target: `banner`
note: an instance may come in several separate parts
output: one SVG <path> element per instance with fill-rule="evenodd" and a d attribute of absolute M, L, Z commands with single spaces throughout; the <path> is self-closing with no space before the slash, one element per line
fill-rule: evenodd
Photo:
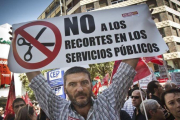
<path fill-rule="evenodd" d="M 151 62 L 155 64 L 162 65 L 163 65 L 163 60 L 162 55 L 158 55 L 160 56 L 150 57 L 144 57 L 144 59 L 146 63 Z"/>
<path fill-rule="evenodd" d="M 171 78 L 172 82 L 176 83 L 177 86 L 180 87 L 180 72 L 173 72 L 175 73 L 171 73 Z"/>
<path fill-rule="evenodd" d="M 151 73 L 151 72 L 147 64 L 141 59 L 139 59 L 139 61 L 135 69 L 136 71 L 137 72 L 135 77 L 134 78 L 133 82 L 135 82 L 144 78 L 152 74 Z"/>
<path fill-rule="evenodd" d="M 8 98 L 6 104 L 5 112 L 4 117 L 6 120 L 6 117 L 10 115 L 14 115 L 14 112 L 12 106 L 13 101 L 16 99 L 15 92 L 14 78 L 14 74 L 13 73 L 12 78 L 9 91 Z"/>
<path fill-rule="evenodd" d="M 59 69 L 55 69 L 57 70 L 54 70 L 47 72 L 47 79 L 48 83 L 51 87 L 54 92 L 55 90 L 55 94 L 58 96 L 63 97 L 61 98 L 66 98 L 66 96 L 64 90 L 64 85 L 63 87 L 64 83 L 63 77 L 64 75 L 64 71 Z"/>
<path fill-rule="evenodd" d="M 18 24 L 13 25 L 13 29 L 14 37 L 12 42 L 9 56 L 8 60 L 9 67 L 11 71 L 17 73 L 21 73 L 46 69 L 68 67 L 91 64 L 113 61 L 121 59 L 126 59 L 142 57 L 146 57 L 157 56 L 166 52 L 168 48 L 158 30 L 154 22 L 151 17 L 148 6 L 145 4 L 141 4 L 143 5 L 138 5 L 104 10 L 74 14 L 68 16 L 64 16 L 24 23 Z"/>
<path fill-rule="evenodd" d="M 1 59 L 0 57 L 0 85 L 10 84 L 11 82 L 11 73 L 7 65 L 7 59 Z"/>

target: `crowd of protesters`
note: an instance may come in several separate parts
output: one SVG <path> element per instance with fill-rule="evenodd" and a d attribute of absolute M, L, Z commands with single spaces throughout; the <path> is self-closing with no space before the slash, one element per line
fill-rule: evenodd
<path fill-rule="evenodd" d="M 157 81 L 152 81 L 148 83 L 146 91 L 140 88 L 137 84 L 132 86 L 129 90 L 127 94 L 128 94 L 127 98 L 122 98 L 127 100 L 125 102 L 123 105 L 122 109 L 119 109 L 119 114 L 121 120 L 169 120 L 180 120 L 180 89 L 174 83 L 168 82 L 163 86 Z M 26 105 L 25 101 L 21 98 L 16 98 L 13 103 L 12 105 L 15 115 L 16 116 L 11 117 L 5 119 L 8 120 L 50 120 L 46 114 L 48 114 L 41 109 L 40 110 L 40 114 L 37 110 L 37 106 L 34 106 Z M 94 94 L 92 94 L 93 101 L 99 100 L 98 99 L 98 98 L 103 92 L 97 96 L 94 96 Z M 85 93 L 84 93 L 80 91 L 79 96 L 80 94 L 83 99 Z M 72 96 L 71 95 L 69 100 L 73 100 Z M 113 118 L 112 120 L 117 120 L 117 118 Z M 67 120 L 76 120 L 72 118 L 70 119 Z M 102 106 L 98 106 L 99 108 L 104 107 Z M 75 107 L 74 109 L 74 113 L 76 111 Z M 2 113 L 2 111 L 0 108 L 0 113 Z M 95 120 L 100 120 L 97 118 L 95 118 Z M 109 120 L 112 118 L 111 117 L 107 119 Z M 65 109 L 64 112 L 68 112 Z M 106 115 L 102 113 L 102 115 L 106 116 Z M 0 120 L 3 120 L 2 116 Z M 105 118 L 102 120 L 106 120 Z M 70 73 L 71 74 L 72 70 Z M 57 107 L 59 106 L 58 104 Z M 61 115 L 60 113 L 59 116 Z"/>

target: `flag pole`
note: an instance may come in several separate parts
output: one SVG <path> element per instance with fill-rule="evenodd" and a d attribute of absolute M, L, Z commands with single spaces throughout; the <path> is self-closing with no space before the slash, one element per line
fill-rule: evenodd
<path fill-rule="evenodd" d="M 164 60 L 164 56 L 162 54 L 163 62 L 164 67 L 165 65 L 165 70 L 169 81 L 170 79 L 171 81 L 170 76 L 168 72 L 166 61 Z M 171 87 L 172 87 L 172 83 L 170 82 Z"/>
<path fill-rule="evenodd" d="M 142 102 L 143 108 L 145 114 L 146 120 L 148 120 L 147 114 L 146 111 L 143 100 L 141 89 L 139 81 L 138 81 L 140 93 L 141 98 Z"/>

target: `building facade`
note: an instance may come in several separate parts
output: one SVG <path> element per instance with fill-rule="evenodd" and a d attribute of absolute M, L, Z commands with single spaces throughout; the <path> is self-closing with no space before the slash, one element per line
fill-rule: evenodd
<path fill-rule="evenodd" d="M 163 55 L 165 60 L 167 61 L 168 68 L 171 72 L 176 71 L 176 72 L 180 72 L 180 4 L 179 0 L 61 0 L 61 4 L 59 0 L 54 0 L 45 10 L 38 18 L 39 19 L 43 19 L 50 18 L 58 16 L 76 14 L 76 13 L 87 12 L 95 10 L 109 9 L 113 8 L 122 7 L 133 5 L 142 4 L 146 3 L 149 7 L 149 9 L 153 9 L 152 16 L 153 14 L 154 20 L 158 29 L 169 48 L 169 51 Z M 158 66 L 151 63 L 148 65 L 156 72 L 159 70 Z M 158 78 L 158 73 L 156 75 Z"/>

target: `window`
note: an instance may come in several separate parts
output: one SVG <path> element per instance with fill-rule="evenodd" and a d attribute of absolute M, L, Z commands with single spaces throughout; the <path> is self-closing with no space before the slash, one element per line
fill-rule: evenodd
<path fill-rule="evenodd" d="M 166 6 L 170 7 L 169 0 L 164 0 Z"/>
<path fill-rule="evenodd" d="M 99 3 L 100 7 L 104 7 L 108 5 L 107 2 L 107 0 L 100 0 Z"/>
<path fill-rule="evenodd" d="M 160 28 L 159 31 L 163 38 L 164 37 L 165 37 L 164 29 L 162 28 Z"/>
<path fill-rule="evenodd" d="M 168 16 L 169 20 L 174 21 L 173 16 L 173 14 L 172 13 L 168 13 Z"/>
<path fill-rule="evenodd" d="M 175 3 L 172 3 L 172 6 L 174 10 L 177 10 Z"/>
<path fill-rule="evenodd" d="M 91 3 L 86 5 L 86 10 L 89 11 L 94 10 L 94 3 Z"/>

